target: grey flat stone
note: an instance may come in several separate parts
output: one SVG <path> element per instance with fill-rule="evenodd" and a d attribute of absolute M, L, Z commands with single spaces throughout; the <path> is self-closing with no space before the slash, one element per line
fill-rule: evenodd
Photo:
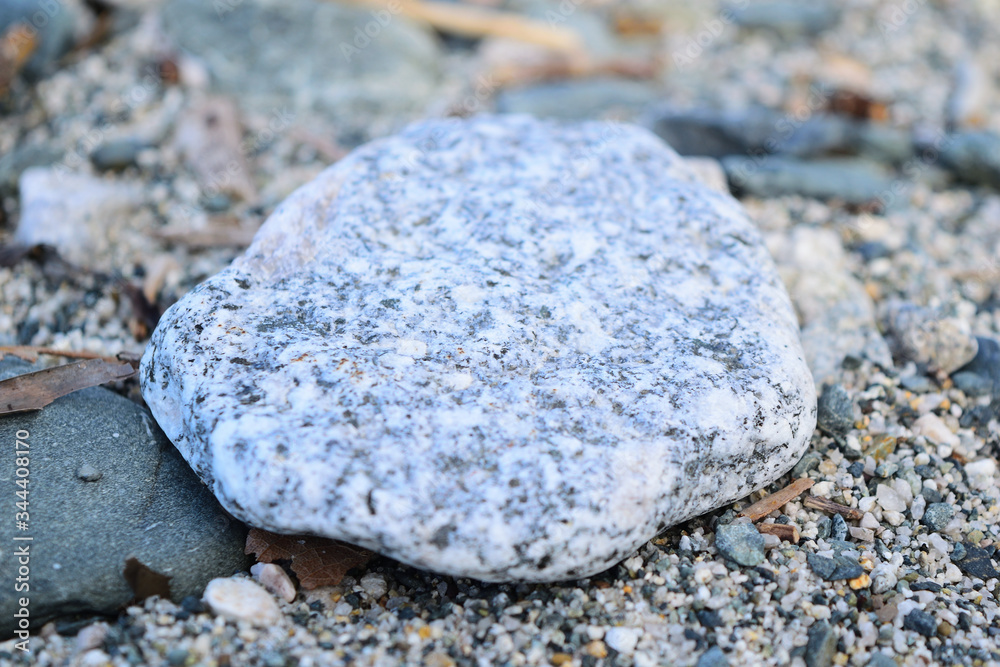
<path fill-rule="evenodd" d="M 802 455 L 815 423 L 815 391 L 799 342 L 795 314 L 761 239 L 733 199 L 698 184 L 677 155 L 644 129 L 607 123 L 557 125 L 519 116 L 426 122 L 356 151 L 287 199 L 264 225 L 246 254 L 174 305 L 162 318 L 144 355 L 140 374 L 145 398 L 169 437 L 230 511 L 253 525 L 285 533 L 315 533 L 362 545 L 419 567 L 488 580 L 544 581 L 589 575 L 614 564 L 663 528 L 731 501 L 778 478 Z"/>
<path fill-rule="evenodd" d="M 660 97 L 661 92 L 649 83 L 603 77 L 591 79 L 527 86 L 502 91 L 497 97 L 497 110 L 504 113 L 528 113 L 541 118 L 551 118 L 563 120 L 582 120 L 599 118 L 612 113 L 617 119 L 630 118 Z"/>
<path fill-rule="evenodd" d="M 92 387 L 58 399 L 39 412 L 0 417 L 0 437 L 10 450 L 10 460 L 0 481 L 0 490 L 10 501 L 10 518 L 0 524 L 0 567 L 9 586 L 0 587 L 0 635 L 11 636 L 20 597 L 28 597 L 32 626 L 36 629 L 49 619 L 84 614 L 114 614 L 135 595 L 122 573 L 130 556 L 169 579 L 170 595 L 177 601 L 188 595 L 199 595 L 209 580 L 247 567 L 244 551 L 245 528 L 227 515 L 165 437 L 145 409 L 105 389 Z M 16 530 L 14 512 L 15 492 L 25 490 L 16 483 L 14 450 L 18 439 L 27 444 L 27 530 Z M 28 592 L 14 591 L 17 572 L 16 549 L 29 547 Z M 31 365 L 10 358 L 0 362 L 0 379 L 34 370 Z"/>
<path fill-rule="evenodd" d="M 845 158 L 835 158 L 804 160 L 780 156 L 748 157 L 731 156 L 721 160 L 732 188 L 739 193 L 760 197 L 775 197 L 789 195 L 797 195 L 825 200 L 839 200 L 849 204 L 863 204 L 877 201 L 888 193 L 892 180 L 888 172 L 876 164 L 865 159 Z"/>
<path fill-rule="evenodd" d="M 236 98 L 244 109 L 264 114 L 288 111 L 299 122 L 310 114 L 336 119 L 338 125 L 357 131 L 390 122 L 393 117 L 420 114 L 433 99 L 440 74 L 441 51 L 432 31 L 388 10 L 388 5 L 372 10 L 316 0 L 246 0 L 216 3 L 199 0 L 169 0 L 162 9 L 166 30 L 180 47 L 203 58 L 210 70 L 215 90 Z"/>

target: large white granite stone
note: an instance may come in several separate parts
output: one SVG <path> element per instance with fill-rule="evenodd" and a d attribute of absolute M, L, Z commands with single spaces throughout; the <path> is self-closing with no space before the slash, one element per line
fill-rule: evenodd
<path fill-rule="evenodd" d="M 753 492 L 788 470 L 804 452 L 815 423 L 815 395 L 792 307 L 761 239 L 734 199 L 699 184 L 676 154 L 644 129 L 605 123 L 561 125 L 515 116 L 431 121 L 360 148 L 291 196 L 269 218 L 244 256 L 187 295 L 164 315 L 141 362 L 144 398 L 168 435 L 229 511 L 252 525 L 279 532 L 320 534 L 359 544 L 420 568 L 490 580 L 547 581 L 589 575 L 612 565 L 666 527 Z"/>

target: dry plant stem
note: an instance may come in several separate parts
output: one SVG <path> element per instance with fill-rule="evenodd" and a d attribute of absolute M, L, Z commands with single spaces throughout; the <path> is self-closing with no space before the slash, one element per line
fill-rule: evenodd
<path fill-rule="evenodd" d="M 813 486 L 814 481 L 808 478 L 799 478 L 782 489 L 758 501 L 740 512 L 740 516 L 748 517 L 753 521 L 758 521 L 800 495 Z"/>
<path fill-rule="evenodd" d="M 584 50 L 582 39 L 575 31 L 564 27 L 552 26 L 516 14 L 479 7 L 422 0 L 398 0 L 401 14 L 411 19 L 424 22 L 444 32 L 469 37 L 502 37 L 540 45 L 557 51 L 572 52 Z M 350 4 L 357 4 L 382 9 L 385 4 L 371 0 L 350 0 Z"/>
<path fill-rule="evenodd" d="M 863 513 L 859 510 L 842 505 L 825 498 L 814 496 L 804 498 L 803 505 L 809 508 L 832 513 L 838 513 L 846 518 L 854 520 L 859 520 L 863 517 Z"/>
<path fill-rule="evenodd" d="M 799 533 L 797 527 L 791 524 L 760 524 L 758 527 L 759 533 L 775 535 L 780 539 L 796 545 L 799 541 Z"/>

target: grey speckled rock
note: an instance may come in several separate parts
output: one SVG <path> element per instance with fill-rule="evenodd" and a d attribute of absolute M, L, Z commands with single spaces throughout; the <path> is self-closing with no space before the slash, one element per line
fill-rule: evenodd
<path fill-rule="evenodd" d="M 747 494 L 781 475 L 801 456 L 815 423 L 815 390 L 800 347 L 795 314 L 761 240 L 734 200 L 697 184 L 678 156 L 645 130 L 602 122 L 562 126 L 514 116 L 428 122 L 359 149 L 291 196 L 264 225 L 245 255 L 173 306 L 163 317 L 142 360 L 143 393 L 162 427 L 227 508 L 253 525 L 288 533 L 316 533 L 357 543 L 419 567 L 482 579 L 544 581 L 591 574 L 610 566 L 665 527 Z"/>
<path fill-rule="evenodd" d="M 229 518 L 163 435 L 145 409 L 105 389 L 92 387 L 60 398 L 40 412 L 0 417 L 0 437 L 11 453 L 0 477 L 0 490 L 10 501 L 10 518 L 0 524 L 0 573 L 11 585 L 0 587 L 0 638 L 7 639 L 15 629 L 13 617 L 23 592 L 15 592 L 16 549 L 29 545 L 29 609 L 35 629 L 51 618 L 80 614 L 114 614 L 135 595 L 123 575 L 127 558 L 133 557 L 156 572 L 168 576 L 171 596 L 178 601 L 187 595 L 199 595 L 210 578 L 229 575 L 248 565 L 243 550 L 246 528 Z M 14 453 L 17 439 L 28 445 L 28 530 L 15 530 L 16 473 Z M 12 358 L 0 361 L 0 380 L 34 370 L 30 365 Z M 27 535 L 31 541 L 14 541 Z"/>

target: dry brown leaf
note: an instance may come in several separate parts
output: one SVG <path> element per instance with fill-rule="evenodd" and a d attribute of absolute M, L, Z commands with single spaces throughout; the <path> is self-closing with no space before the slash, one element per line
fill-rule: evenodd
<path fill-rule="evenodd" d="M 127 363 L 110 362 L 103 359 L 91 359 L 19 375 L 0 382 L 0 415 L 37 410 L 41 409 L 56 399 L 75 391 L 113 381 L 126 379 L 136 372 L 132 365 Z"/>
<path fill-rule="evenodd" d="M 279 561 L 289 561 L 291 569 L 298 578 L 303 589 L 309 590 L 324 586 L 339 584 L 349 570 L 365 565 L 376 554 L 365 549 L 331 539 L 312 536 L 293 536 L 276 534 L 253 527 L 248 533 L 245 550 L 245 554 L 254 554 L 259 562 L 268 563 Z"/>
<path fill-rule="evenodd" d="M 206 193 L 223 192 L 235 195 L 251 202 L 256 200 L 257 194 L 250 175 L 250 169 L 241 145 L 242 131 L 237 108 L 231 100 L 221 97 L 211 97 L 185 112 L 178 122 L 175 144 L 183 155 L 187 164 L 195 173 L 201 186 Z"/>
<path fill-rule="evenodd" d="M 153 570 L 134 557 L 128 557 L 123 572 L 123 576 L 135 594 L 135 599 L 140 602 L 150 597 L 158 596 L 162 599 L 171 599 L 169 584 L 171 577 L 164 575 Z"/>
<path fill-rule="evenodd" d="M 765 497 L 746 508 L 739 513 L 740 516 L 749 517 L 752 521 L 756 521 L 766 516 L 775 510 L 781 507 L 814 485 L 814 481 L 808 478 L 798 478 L 790 484 L 778 491 Z"/>

